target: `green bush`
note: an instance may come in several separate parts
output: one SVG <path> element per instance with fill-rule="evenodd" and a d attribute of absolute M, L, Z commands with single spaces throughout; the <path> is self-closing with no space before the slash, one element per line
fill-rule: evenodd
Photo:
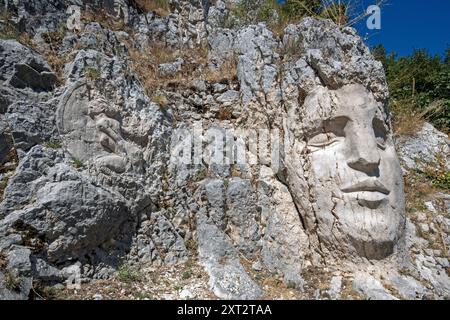
<path fill-rule="evenodd" d="M 61 148 L 62 145 L 60 141 L 55 140 L 51 140 L 44 143 L 45 146 L 52 149 L 56 149 Z"/>
<path fill-rule="evenodd" d="M 136 271 L 126 264 L 125 264 L 121 266 L 120 267 L 117 272 L 117 279 L 121 281 L 127 283 L 140 281 L 142 279 L 142 275 L 137 271 Z"/>
<path fill-rule="evenodd" d="M 386 72 L 386 76 L 389 87 L 392 110 L 394 117 L 414 115 L 419 115 L 430 122 L 442 131 L 448 132 L 450 125 L 450 47 L 443 58 L 438 55 L 432 56 L 424 49 L 416 50 L 409 56 L 399 58 L 395 52 L 388 55 L 383 46 L 380 45 L 373 48 L 373 54 L 378 60 L 382 62 Z"/>
<path fill-rule="evenodd" d="M 339 26 L 345 26 L 350 19 L 348 16 L 349 8 L 352 8 L 353 0 L 286 0 L 282 5 L 276 0 L 244 0 L 235 5 L 230 8 L 230 14 L 224 23 L 224 27 L 231 28 L 254 23 L 265 22 L 270 26 L 275 33 L 280 32 L 290 23 L 295 23 L 304 17 L 309 16 L 331 19 Z M 356 15 L 362 15 L 365 13 L 355 11 Z"/>
<path fill-rule="evenodd" d="M 279 4 L 277 0 L 246 0 L 239 3 L 231 8 L 231 16 L 226 23 L 226 27 L 232 27 L 262 22 L 266 22 L 269 27 L 281 29 L 290 22 L 294 22 L 300 20 L 302 17 L 310 15 L 315 15 L 320 13 L 320 0 L 288 0 L 283 4 Z"/>
<path fill-rule="evenodd" d="M 86 67 L 88 68 L 85 68 L 85 76 L 90 80 L 94 80 L 99 79 L 101 75 L 101 71 L 98 69 L 90 67 Z"/>
<path fill-rule="evenodd" d="M 74 160 L 73 158 L 73 166 L 77 169 L 83 168 L 84 166 L 83 162 L 80 160 L 75 158 Z"/>

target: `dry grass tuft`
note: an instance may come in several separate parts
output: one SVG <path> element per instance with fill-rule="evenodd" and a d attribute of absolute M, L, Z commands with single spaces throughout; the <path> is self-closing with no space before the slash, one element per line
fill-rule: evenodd
<path fill-rule="evenodd" d="M 2 10 L 0 13 L 0 39 L 6 40 L 11 39 L 16 40 L 24 45 L 31 46 L 32 42 L 28 34 L 19 32 L 16 27 L 11 21 L 12 16 L 10 12 Z"/>
<path fill-rule="evenodd" d="M 134 0 L 135 4 L 137 8 L 143 12 L 154 12 L 159 16 L 164 17 L 170 14 L 171 9 L 168 0 Z"/>
<path fill-rule="evenodd" d="M 0 251 L 0 270 L 3 270 L 7 267 L 8 261 L 7 255 L 4 252 Z"/>
<path fill-rule="evenodd" d="M 153 96 L 157 91 L 165 89 L 183 89 L 192 87 L 193 81 L 198 79 L 207 78 L 214 80 L 219 78 L 215 72 L 213 76 L 204 70 L 208 70 L 207 63 L 207 50 L 203 47 L 174 49 L 167 46 L 162 43 L 152 43 L 143 51 L 138 50 L 129 45 L 130 59 L 130 65 L 132 70 L 138 77 L 146 92 L 149 96 Z M 159 70 L 159 65 L 161 64 L 174 62 L 178 57 L 184 60 L 180 71 L 169 73 L 164 73 Z"/>
<path fill-rule="evenodd" d="M 413 112 L 410 110 L 415 110 L 412 106 L 413 101 L 408 99 L 404 100 L 397 100 L 391 99 L 391 108 L 393 111 L 393 129 L 396 136 L 406 135 L 407 136 L 411 136 L 417 133 L 420 128 L 421 128 L 425 121 L 421 113 Z"/>
<path fill-rule="evenodd" d="M 215 83 L 222 82 L 226 82 L 230 83 L 237 80 L 237 64 L 236 59 L 232 56 L 227 57 L 219 68 L 215 70 L 208 69 L 208 71 L 204 74 L 203 79 L 208 82 Z"/>
<path fill-rule="evenodd" d="M 86 10 L 82 12 L 82 19 L 83 24 L 88 24 L 94 22 L 99 23 L 103 28 L 112 30 L 113 31 L 126 31 L 126 26 L 124 20 L 121 18 L 115 17 L 107 12 L 105 9 L 94 11 L 90 10 Z"/>
<path fill-rule="evenodd" d="M 219 110 L 217 114 L 217 119 L 222 120 L 220 121 L 226 120 L 230 120 L 232 117 L 232 113 L 229 108 L 222 106 Z"/>
<path fill-rule="evenodd" d="M 162 108 L 166 107 L 169 103 L 169 102 L 166 96 L 162 93 L 156 93 L 151 97 L 151 101 L 157 104 Z"/>
<path fill-rule="evenodd" d="M 16 291 L 16 292 L 20 291 L 20 285 L 21 287 L 22 278 L 19 276 L 15 276 L 11 271 L 7 271 L 5 272 L 4 273 L 4 281 L 6 288 L 10 289 L 8 290 Z"/>

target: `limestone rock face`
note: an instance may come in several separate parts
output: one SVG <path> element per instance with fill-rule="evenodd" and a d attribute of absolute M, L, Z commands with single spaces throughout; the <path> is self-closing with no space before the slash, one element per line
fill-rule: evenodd
<path fill-rule="evenodd" d="M 29 1 L 26 5 L 0 1 L 0 5 L 11 13 L 10 23 L 29 35 L 32 42 L 27 46 L 15 40 L 0 40 L 0 299 L 26 299 L 32 296 L 33 280 L 52 285 L 69 281 L 74 273 L 85 281 L 112 278 L 121 265 L 156 266 L 198 262 L 208 274 L 210 289 L 217 297 L 227 299 L 254 299 L 267 296 L 267 284 L 271 279 L 310 298 L 420 299 L 449 297 L 450 291 L 448 268 L 449 241 L 448 194 L 428 203 L 428 212 L 413 218 L 406 216 L 402 172 L 395 148 L 399 150 L 403 166 L 412 170 L 414 157 L 442 145 L 448 158 L 446 144 L 434 141 L 437 134 L 426 125 L 417 138 L 394 140 L 388 105 L 388 91 L 381 63 L 375 60 L 353 28 L 339 28 L 330 21 L 307 18 L 287 27 L 281 37 L 274 34 L 264 23 L 229 28 L 231 1 L 170 1 L 171 14 L 144 11 L 133 1 L 54 1 Z M 76 5 L 87 15 L 79 30 L 60 29 L 72 15 L 68 5 Z M 416 224 L 439 236 L 446 252 L 431 249 L 416 228 Z M 105 20 L 94 21 L 87 13 L 105 7 Z M 421 146 L 422 135 L 430 141 Z M 55 64 L 55 55 L 61 58 L 60 65 Z"/>
<path fill-rule="evenodd" d="M 450 142 L 448 137 L 445 133 L 440 132 L 429 123 L 424 123 L 417 133 L 412 136 L 407 136 L 399 137 L 398 142 L 399 148 L 399 155 L 405 170 L 423 169 L 424 164 L 435 162 L 442 158 L 448 171 L 450 168 L 450 161 L 448 157 L 446 157 L 450 152 Z"/>

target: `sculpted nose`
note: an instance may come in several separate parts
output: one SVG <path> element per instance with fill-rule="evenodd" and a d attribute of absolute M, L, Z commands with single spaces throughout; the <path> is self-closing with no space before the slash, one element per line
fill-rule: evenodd
<path fill-rule="evenodd" d="M 376 139 L 373 133 L 368 130 L 363 130 L 366 132 L 359 132 L 353 136 L 348 146 L 349 150 L 349 154 L 347 160 L 348 166 L 355 170 L 363 172 L 371 176 L 379 176 L 379 167 L 381 158 L 378 149 Z"/>

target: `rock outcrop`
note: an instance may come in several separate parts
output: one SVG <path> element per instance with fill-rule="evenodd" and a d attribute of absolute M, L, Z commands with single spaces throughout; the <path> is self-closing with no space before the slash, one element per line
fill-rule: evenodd
<path fill-rule="evenodd" d="M 170 15 L 143 10 L 135 1 L 28 1 L 25 5 L 5 0 L 0 5 L 11 14 L 7 22 L 31 37 L 28 46 L 13 40 L 0 40 L 0 184 L 0 287 L 0 299 L 25 299 L 33 297 L 34 282 L 49 286 L 72 281 L 74 275 L 85 282 L 110 278 L 123 263 L 138 265 L 171 265 L 196 260 L 208 274 L 210 288 L 217 297 L 227 299 L 253 299 L 263 297 L 266 289 L 259 274 L 269 274 L 310 298 L 343 298 L 360 297 L 370 299 L 397 299 L 448 298 L 450 294 L 449 265 L 449 195 L 443 194 L 422 219 L 407 217 L 401 165 L 414 169 L 414 157 L 439 144 L 428 125 L 422 129 L 430 142 L 421 148 L 419 138 L 402 138 L 394 142 L 388 104 L 388 91 L 382 64 L 375 60 L 354 29 L 337 27 L 332 21 L 307 18 L 286 27 L 282 36 L 275 35 L 264 23 L 227 28 L 230 1 L 170 1 Z M 441 238 L 440 249 L 431 249 L 416 228 L 432 219 L 429 229 Z M 76 19 L 77 7 L 85 18 L 73 29 L 66 21 Z M 440 150 L 448 160 L 448 142 Z M 397 159 L 396 145 L 402 160 Z"/>

